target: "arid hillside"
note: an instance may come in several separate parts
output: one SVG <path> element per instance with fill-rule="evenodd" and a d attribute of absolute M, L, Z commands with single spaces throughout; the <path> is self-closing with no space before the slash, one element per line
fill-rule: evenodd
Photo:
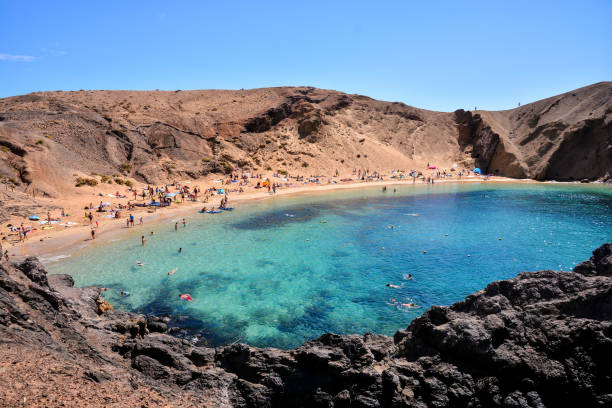
<path fill-rule="evenodd" d="M 287 87 L 229 91 L 111 91 L 45 92 L 0 99 L 0 175 L 21 190 L 34 189 L 50 197 L 74 188 L 75 177 L 93 174 L 130 178 L 149 183 L 159 183 L 180 178 L 197 178 L 213 172 L 223 173 L 237 167 L 255 169 L 259 172 L 286 170 L 292 175 L 333 174 L 337 168 L 341 174 L 350 174 L 353 168 L 387 171 L 394 169 L 422 169 L 429 163 L 447 169 L 455 162 L 461 167 L 477 166 L 488 172 L 512 177 L 567 180 L 609 178 L 612 172 L 612 82 L 597 84 L 511 110 L 443 113 L 417 109 L 401 103 L 382 102 L 363 96 L 305 87 Z"/>
<path fill-rule="evenodd" d="M 472 151 L 477 164 L 491 172 L 503 172 L 508 177 L 529 178 L 543 180 L 609 179 L 612 175 L 612 82 L 603 82 L 532 103 L 512 110 L 479 112 L 479 117 L 468 112 L 457 111 L 456 116 L 461 128 L 460 143 Z"/>

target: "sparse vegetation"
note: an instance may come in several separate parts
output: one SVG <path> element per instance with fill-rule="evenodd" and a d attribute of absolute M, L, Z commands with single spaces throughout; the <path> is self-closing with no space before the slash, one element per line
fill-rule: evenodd
<path fill-rule="evenodd" d="M 229 154 L 228 153 L 225 153 L 221 154 L 221 159 L 225 161 L 232 162 L 234 162 L 235 161 L 233 157 Z"/>
<path fill-rule="evenodd" d="M 77 177 L 75 180 L 75 185 L 76 187 L 80 187 L 84 185 L 92 186 L 92 187 L 97 185 L 98 183 L 97 179 L 91 178 L 81 177 Z"/>
<path fill-rule="evenodd" d="M 41 139 L 38 140 L 34 143 L 37 145 L 43 145 L 44 143 L 45 142 Z"/>
<path fill-rule="evenodd" d="M 119 185 L 123 185 L 124 184 L 124 180 L 120 178 L 116 178 L 115 177 L 114 182 Z"/>
<path fill-rule="evenodd" d="M 282 175 L 286 175 L 289 173 L 286 170 L 280 169 L 276 171 L 278 172 L 277 173 Z"/>
<path fill-rule="evenodd" d="M 105 183 L 112 184 L 112 180 L 109 176 L 105 175 L 102 175 L 100 181 L 101 183 Z"/>
<path fill-rule="evenodd" d="M 132 170 L 132 165 L 128 163 L 126 163 L 119 166 L 120 171 L 125 174 L 129 174 Z"/>
<path fill-rule="evenodd" d="M 301 166 L 305 168 L 309 166 L 309 163 L 305 162 L 304 163 L 303 161 Z"/>
<path fill-rule="evenodd" d="M 203 163 L 207 163 L 211 161 L 211 159 L 209 158 L 203 158 L 202 161 Z"/>
<path fill-rule="evenodd" d="M 218 162 L 226 174 L 228 174 L 232 173 L 233 169 L 233 166 L 229 163 L 225 161 Z"/>

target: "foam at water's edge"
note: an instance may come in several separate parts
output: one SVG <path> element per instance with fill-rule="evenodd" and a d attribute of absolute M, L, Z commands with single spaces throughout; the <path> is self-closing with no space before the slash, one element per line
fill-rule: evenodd
<path fill-rule="evenodd" d="M 56 255 L 47 257 L 40 257 L 38 258 L 41 263 L 45 264 L 49 264 L 57 262 L 63 259 L 65 259 L 71 257 L 71 255 L 69 254 L 60 254 Z"/>

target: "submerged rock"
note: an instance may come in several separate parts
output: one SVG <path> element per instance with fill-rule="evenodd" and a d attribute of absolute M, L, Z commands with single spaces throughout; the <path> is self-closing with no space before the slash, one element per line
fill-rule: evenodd
<path fill-rule="evenodd" d="M 145 387 L 163 387 L 169 400 L 159 400 L 159 404 L 181 405 L 172 395 L 205 405 L 248 407 L 446 407 L 519 407 L 612 406 L 612 278 L 612 244 L 606 244 L 593 252 L 591 259 L 578 265 L 573 272 L 542 271 L 521 273 L 516 278 L 491 283 L 484 289 L 449 307 L 434 306 L 393 337 L 367 333 L 363 335 L 340 335 L 328 333 L 293 350 L 261 349 L 242 344 L 216 348 L 198 347 L 186 340 L 160 333 L 168 329 L 163 319 L 110 310 L 98 316 L 99 290 L 73 288 L 73 281 L 64 276 L 51 279 L 51 287 L 40 264 L 31 258 L 16 267 L 4 263 L 0 267 L 0 332 L 3 343 L 27 345 L 32 350 L 48 350 L 60 358 L 73 359 L 86 370 L 82 376 L 92 382 L 127 381 Z"/>

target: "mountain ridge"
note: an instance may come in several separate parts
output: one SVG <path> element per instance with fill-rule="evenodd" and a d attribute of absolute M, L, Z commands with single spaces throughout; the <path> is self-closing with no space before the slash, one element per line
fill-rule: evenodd
<path fill-rule="evenodd" d="M 0 99 L 1 175 L 13 184 L 33 187 L 52 197 L 73 188 L 73 174 L 120 174 L 138 181 L 156 184 L 179 178 L 197 178 L 232 168 L 244 168 L 260 172 L 282 170 L 295 174 L 332 174 L 336 169 L 345 174 L 355 169 L 367 168 L 385 173 L 393 169 L 424 169 L 428 163 L 449 169 L 455 163 L 462 168 L 480 167 L 485 172 L 512 177 L 545 180 L 608 180 L 612 171 L 612 82 L 601 82 L 509 110 L 438 112 L 416 108 L 400 102 L 383 102 L 365 96 L 307 87 L 282 87 L 229 91 L 222 90 L 174 91 L 91 91 L 35 93 Z"/>

